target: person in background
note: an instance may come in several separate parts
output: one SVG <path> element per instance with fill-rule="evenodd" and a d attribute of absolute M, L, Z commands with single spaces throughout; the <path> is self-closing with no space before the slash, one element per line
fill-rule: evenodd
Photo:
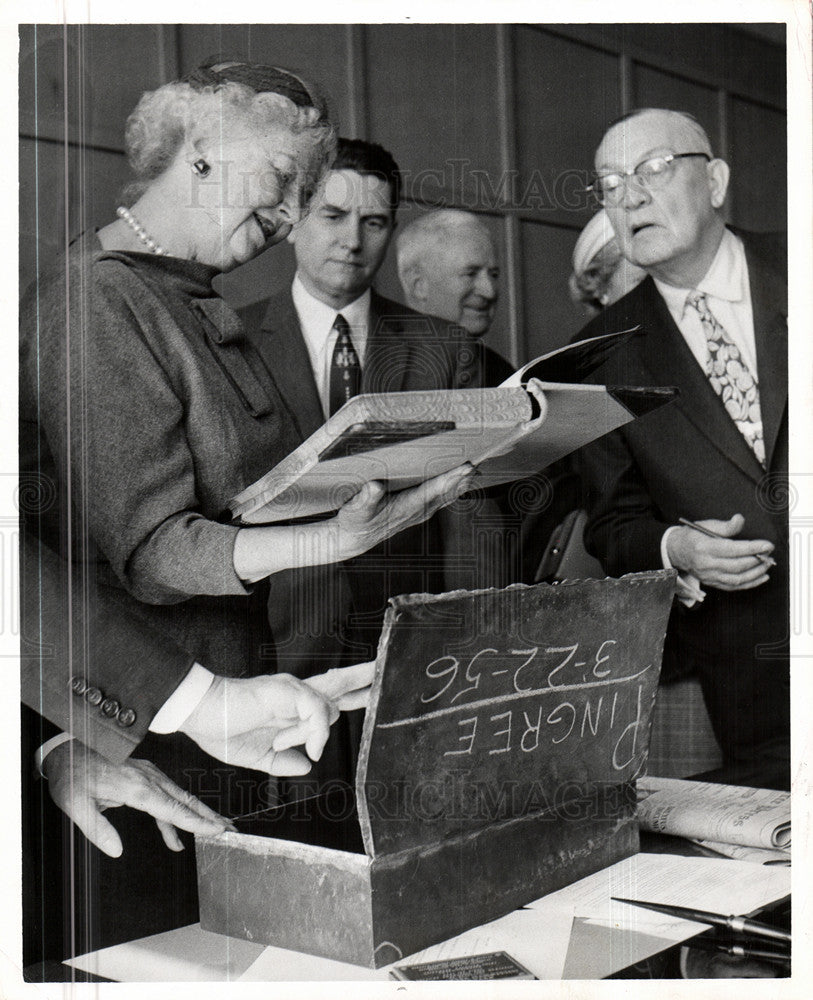
<path fill-rule="evenodd" d="M 500 269 L 495 242 L 488 227 L 474 213 L 452 208 L 441 208 L 429 212 L 404 227 L 395 238 L 398 274 L 407 304 L 418 312 L 438 317 L 460 326 L 474 339 L 484 338 L 491 329 L 499 296 Z M 492 348 L 482 345 L 482 361 L 485 386 L 497 386 L 512 373 L 512 366 Z"/>
<path fill-rule="evenodd" d="M 127 121 L 126 147 L 136 178 L 115 221 L 72 242 L 65 257 L 39 278 L 21 303 L 20 418 L 21 473 L 56 484 L 57 501 L 29 518 L 24 529 L 77 566 L 82 580 L 181 647 L 194 663 L 173 695 L 169 731 L 205 712 L 218 677 L 248 679 L 279 672 L 267 615 L 268 577 L 299 567 L 320 566 L 356 557 L 406 526 L 428 517 L 466 488 L 471 472 L 465 467 L 389 498 L 381 484 L 369 483 L 331 518 L 312 525 L 239 527 L 221 520 L 229 500 L 289 453 L 298 442 L 298 425 L 279 397 L 273 376 L 279 357 L 263 358 L 246 335 L 239 318 L 212 289 L 212 279 L 285 237 L 304 214 L 333 157 L 336 141 L 321 98 L 299 77 L 274 67 L 229 62 L 209 64 L 144 96 Z M 71 947 L 93 947 L 197 919 L 194 862 L 185 850 L 177 867 L 166 864 L 149 817 L 132 812 L 120 860 L 86 856 L 93 878 L 77 874 L 75 926 L 83 928 Z M 268 803 L 269 784 L 237 766 L 255 767 L 276 741 L 242 744 L 235 766 L 225 767 L 182 736 L 147 733 L 140 749 L 162 772 L 230 817 Z M 59 747 L 43 765 L 53 782 L 72 762 Z M 229 741 L 235 717 L 220 712 L 221 740 Z M 120 727 L 127 728 L 131 706 L 110 705 Z M 143 684 L 162 669 L 160 662 L 143 662 Z"/>
<path fill-rule="evenodd" d="M 726 225 L 723 212 L 730 171 L 728 165 L 714 155 L 707 134 L 689 114 L 661 109 L 646 109 L 632 113 L 609 128 L 596 152 L 594 190 L 608 215 L 625 259 L 648 273 L 645 280 L 581 330 L 579 339 L 640 325 L 642 333 L 623 344 L 594 376 L 601 383 L 678 386 L 681 395 L 669 406 L 607 436 L 582 451 L 591 494 L 585 545 L 612 575 L 672 566 L 678 570 L 681 600 L 671 616 L 664 656 L 664 675 L 697 674 L 725 764 L 713 777 L 736 784 L 789 788 L 789 678 L 788 511 L 781 487 L 788 475 L 787 379 L 787 247 L 784 235 L 739 233 Z M 711 535 L 680 523 L 682 518 L 700 523 Z"/>
<path fill-rule="evenodd" d="M 569 281 L 569 288 L 572 300 L 577 304 L 583 304 L 588 315 L 592 317 L 631 291 L 647 274 L 644 270 L 629 262 L 622 254 L 606 211 L 602 209 L 591 218 L 578 237 L 572 256 L 572 271 Z"/>

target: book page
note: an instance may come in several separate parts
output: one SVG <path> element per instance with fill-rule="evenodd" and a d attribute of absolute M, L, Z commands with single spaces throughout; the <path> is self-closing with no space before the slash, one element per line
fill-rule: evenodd
<path fill-rule="evenodd" d="M 566 344 L 528 362 L 501 383 L 501 387 L 515 387 L 527 382 L 529 378 L 537 378 L 544 381 L 565 382 L 580 382 L 601 364 L 615 348 L 641 328 L 637 326 L 625 330 L 598 336 Z"/>
<path fill-rule="evenodd" d="M 789 792 L 645 776 L 638 781 L 638 816 L 642 829 L 671 835 L 755 847 L 787 849 L 791 844 Z"/>

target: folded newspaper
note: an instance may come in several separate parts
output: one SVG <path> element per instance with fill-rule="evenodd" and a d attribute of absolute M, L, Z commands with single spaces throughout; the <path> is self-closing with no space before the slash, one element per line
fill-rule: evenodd
<path fill-rule="evenodd" d="M 722 844 L 787 851 L 791 843 L 790 793 L 781 791 L 646 776 L 638 780 L 638 818 L 642 829 L 707 842 L 714 842 L 714 849 L 720 852 Z"/>

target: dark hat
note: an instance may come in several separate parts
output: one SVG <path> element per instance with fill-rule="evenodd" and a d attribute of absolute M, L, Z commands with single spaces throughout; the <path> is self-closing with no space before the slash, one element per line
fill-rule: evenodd
<path fill-rule="evenodd" d="M 216 56 L 207 60 L 201 65 L 181 78 L 181 82 L 187 83 L 197 89 L 210 86 L 215 87 L 230 82 L 241 84 L 250 88 L 258 93 L 270 92 L 279 94 L 289 99 L 299 107 L 314 108 L 323 118 L 326 114 L 324 103 L 317 93 L 311 90 L 300 78 L 281 68 L 226 59 L 222 56 Z"/>

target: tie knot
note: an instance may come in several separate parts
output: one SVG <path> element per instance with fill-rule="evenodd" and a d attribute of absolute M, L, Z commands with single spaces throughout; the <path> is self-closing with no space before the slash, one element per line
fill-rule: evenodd
<path fill-rule="evenodd" d="M 687 294 L 686 304 L 696 309 L 697 311 L 701 311 L 707 309 L 706 294 L 699 291 L 695 290 Z"/>
<path fill-rule="evenodd" d="M 349 325 L 343 315 L 340 313 L 336 315 L 333 326 L 340 336 L 349 334 Z"/>

